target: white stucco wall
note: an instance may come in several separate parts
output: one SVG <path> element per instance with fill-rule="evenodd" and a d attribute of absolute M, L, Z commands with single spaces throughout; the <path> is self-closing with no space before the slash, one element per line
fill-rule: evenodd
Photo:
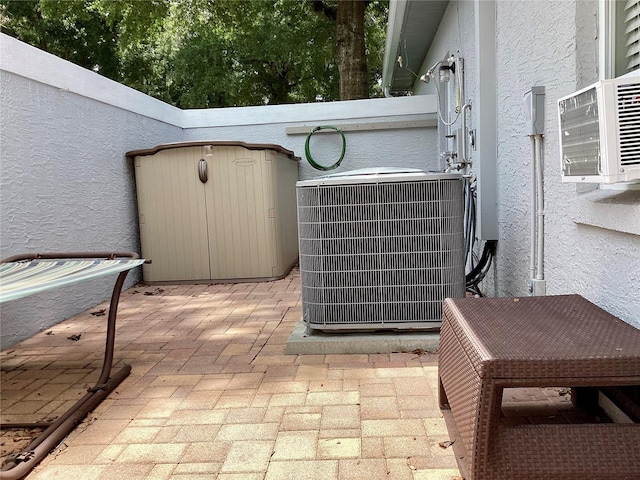
<path fill-rule="evenodd" d="M 436 151 L 436 128 L 378 129 L 389 122 L 428 119 L 434 114 L 433 100 L 429 97 L 367 100 L 333 103 L 182 111 L 6 36 L 0 33 L 0 247 L 1 259 L 20 253 L 43 251 L 140 250 L 133 168 L 124 156 L 127 151 L 155 146 L 162 143 L 209 139 L 281 144 L 304 158 L 305 134 L 287 135 L 288 126 L 353 125 L 373 124 L 372 129 L 346 132 L 347 152 L 340 170 L 379 166 L 400 166 L 427 169 L 434 169 L 432 153 Z M 5 348 L 110 297 L 113 279 L 109 278 L 43 293 L 3 304 L 1 309 L 0 348 Z M 335 138 L 317 134 L 312 140 L 313 153 L 318 161 L 335 159 Z M 311 178 L 320 174 L 303 160 L 300 165 L 300 179 Z M 140 279 L 139 271 L 129 275 L 127 286 Z"/>
<path fill-rule="evenodd" d="M 182 131 L 179 127 L 101 101 L 105 93 L 130 102 L 146 97 L 125 87 L 117 88 L 103 78 L 2 35 L 0 39 L 0 89 L 2 93 L 0 111 L 0 252 L 2 258 L 21 253 L 51 251 L 139 250 L 133 169 L 123 154 L 129 149 L 142 147 L 161 141 L 180 140 Z M 110 297 L 115 276 L 4 303 L 1 308 L 1 347 L 6 347 Z M 137 269 L 129 274 L 127 286 L 140 279 Z M 37 80 L 22 75 L 35 76 Z"/>
<path fill-rule="evenodd" d="M 419 168 L 425 170 L 438 170 L 437 158 L 434 154 L 437 140 L 436 128 L 382 129 L 384 125 L 395 122 L 424 120 L 432 117 L 435 110 L 434 98 L 425 96 L 418 98 L 390 98 L 326 103 L 234 108 L 203 111 L 186 111 L 185 140 L 239 140 L 251 143 L 269 143 L 281 145 L 293 151 L 301 158 L 299 174 L 300 179 L 304 180 L 328 173 L 316 170 L 305 160 L 305 134 L 287 134 L 286 128 L 304 125 L 310 130 L 315 126 L 328 125 L 342 127 L 370 125 L 369 129 L 345 131 L 346 151 L 344 159 L 339 168 L 331 173 L 363 168 L 385 166 Z M 339 156 L 342 143 L 338 134 L 320 133 L 313 134 L 310 143 L 310 151 L 314 159 L 322 165 L 332 164 Z"/>
<path fill-rule="evenodd" d="M 558 148 L 556 110 L 554 100 L 562 89 L 566 92 L 572 91 L 576 81 L 575 44 L 575 6 L 570 2 L 541 2 L 540 8 L 531 8 L 524 2 L 517 2 L 521 12 L 506 3 L 497 2 L 497 55 L 499 68 L 508 74 L 499 76 L 497 91 L 502 102 L 498 112 L 498 148 L 500 243 L 499 268 L 502 273 L 500 293 L 511 294 L 525 293 L 528 283 L 527 263 L 529 256 L 529 214 L 531 206 L 530 190 L 531 178 L 530 170 L 531 154 L 530 138 L 526 137 L 522 104 L 523 94 L 533 86 L 544 86 L 546 95 L 544 151 L 545 161 L 545 217 L 546 237 L 545 267 L 549 294 L 572 290 L 570 285 L 561 286 L 553 278 L 553 272 L 549 267 L 559 253 L 551 241 L 559 231 L 571 227 L 563 218 L 557 218 L 558 208 L 565 211 L 567 198 L 561 205 L 556 194 L 550 195 L 551 191 L 558 192 L 560 181 L 557 157 Z M 568 19 L 564 22 L 551 21 L 561 17 Z M 547 25 L 547 28 L 532 28 L 533 25 Z"/>
<path fill-rule="evenodd" d="M 640 327 L 640 231 L 637 220 L 640 213 L 640 191 L 591 190 L 561 183 L 556 99 L 598 80 L 598 2 L 555 0 L 534 2 L 498 0 L 496 4 L 497 104 L 497 168 L 499 236 L 498 251 L 494 269 L 495 277 L 489 277 L 483 284 L 483 290 L 490 295 L 527 295 L 529 279 L 529 235 L 531 143 L 525 132 L 522 102 L 524 93 L 534 86 L 544 86 L 546 90 L 544 151 L 545 231 L 545 273 L 548 294 L 578 293 L 631 324 Z M 465 58 L 466 97 L 473 101 L 476 95 L 474 87 L 477 67 L 469 41 L 473 41 L 473 2 L 451 2 L 421 73 L 448 51 L 461 47 Z M 418 92 L 430 93 L 429 86 L 420 86 Z M 475 117 L 472 110 L 470 128 L 475 128 Z"/>
<path fill-rule="evenodd" d="M 499 77 L 498 98 L 504 100 L 498 119 L 499 142 L 498 147 L 499 168 L 501 237 L 506 239 L 500 266 L 504 277 L 502 292 L 512 295 L 522 291 L 526 285 L 526 275 L 514 275 L 515 270 L 522 272 L 527 249 L 522 244 L 528 237 L 528 222 L 521 220 L 522 205 L 529 205 L 527 172 L 529 168 L 530 147 L 528 138 L 524 136 L 524 118 L 521 106 L 522 94 L 532 86 L 541 84 L 546 89 L 544 153 L 545 183 L 545 273 L 548 294 L 578 293 L 623 319 L 640 327 L 640 299 L 637 294 L 640 277 L 640 231 L 633 233 L 618 230 L 628 230 L 626 216 L 633 220 L 640 211 L 640 192 L 628 192 L 622 195 L 616 191 L 579 194 L 576 185 L 561 183 L 556 99 L 598 80 L 597 62 L 598 48 L 597 22 L 598 6 L 596 1 L 556 1 L 533 3 L 527 2 L 497 2 L 498 36 L 498 65 L 511 75 Z M 605 218 L 614 218 L 607 229 L 589 225 Z M 514 164 L 520 175 L 513 175 L 510 166 Z"/>

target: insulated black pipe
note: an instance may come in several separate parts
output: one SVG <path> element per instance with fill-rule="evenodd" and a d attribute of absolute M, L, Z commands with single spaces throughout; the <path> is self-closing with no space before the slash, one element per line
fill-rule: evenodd
<path fill-rule="evenodd" d="M 477 282 L 476 278 L 483 270 L 488 264 L 493 256 L 495 255 L 497 246 L 497 240 L 489 240 L 485 242 L 485 243 L 480 261 L 473 270 L 466 275 L 466 285 L 472 285 Z"/>

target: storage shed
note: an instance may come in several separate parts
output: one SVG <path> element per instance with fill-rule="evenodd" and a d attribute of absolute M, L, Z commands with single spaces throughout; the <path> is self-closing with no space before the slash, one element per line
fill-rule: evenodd
<path fill-rule="evenodd" d="M 270 280 L 283 277 L 297 261 L 298 249 L 296 218 L 296 185 L 299 159 L 292 152 L 278 145 L 264 144 L 250 144 L 234 141 L 196 141 L 158 145 L 150 149 L 131 151 L 125 155 L 134 160 L 142 255 L 153 262 L 143 266 L 144 280 L 149 282 L 246 281 Z"/>

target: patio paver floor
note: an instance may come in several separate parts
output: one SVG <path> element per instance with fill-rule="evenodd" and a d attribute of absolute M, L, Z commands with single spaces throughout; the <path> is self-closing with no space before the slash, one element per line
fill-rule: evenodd
<path fill-rule="evenodd" d="M 276 282 L 200 285 L 135 286 L 122 293 L 119 310 L 114 368 L 130 362 L 133 373 L 26 478 L 33 480 L 60 478 L 67 480 L 147 479 L 340 480 L 354 479 L 447 480 L 460 478 L 452 448 L 442 449 L 439 444 L 450 439 L 437 405 L 437 356 L 433 354 L 395 353 L 340 355 L 285 355 L 288 336 L 301 317 L 299 272 L 295 269 L 285 278 Z M 39 421 L 62 412 L 96 380 L 102 360 L 105 319 L 91 314 L 109 306 L 105 303 L 67 320 L 7 350 L 1 354 L 1 387 L 2 421 Z M 80 335 L 80 341 L 69 340 L 71 335 Z"/>

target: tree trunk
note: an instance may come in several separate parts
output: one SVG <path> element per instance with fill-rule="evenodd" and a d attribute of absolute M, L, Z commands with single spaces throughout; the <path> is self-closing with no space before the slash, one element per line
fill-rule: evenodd
<path fill-rule="evenodd" d="M 369 96 L 367 63 L 366 59 L 364 17 L 367 4 L 366 0 L 338 0 L 337 13 L 337 28 L 336 32 L 338 65 L 340 76 L 340 100 L 364 99 Z"/>

